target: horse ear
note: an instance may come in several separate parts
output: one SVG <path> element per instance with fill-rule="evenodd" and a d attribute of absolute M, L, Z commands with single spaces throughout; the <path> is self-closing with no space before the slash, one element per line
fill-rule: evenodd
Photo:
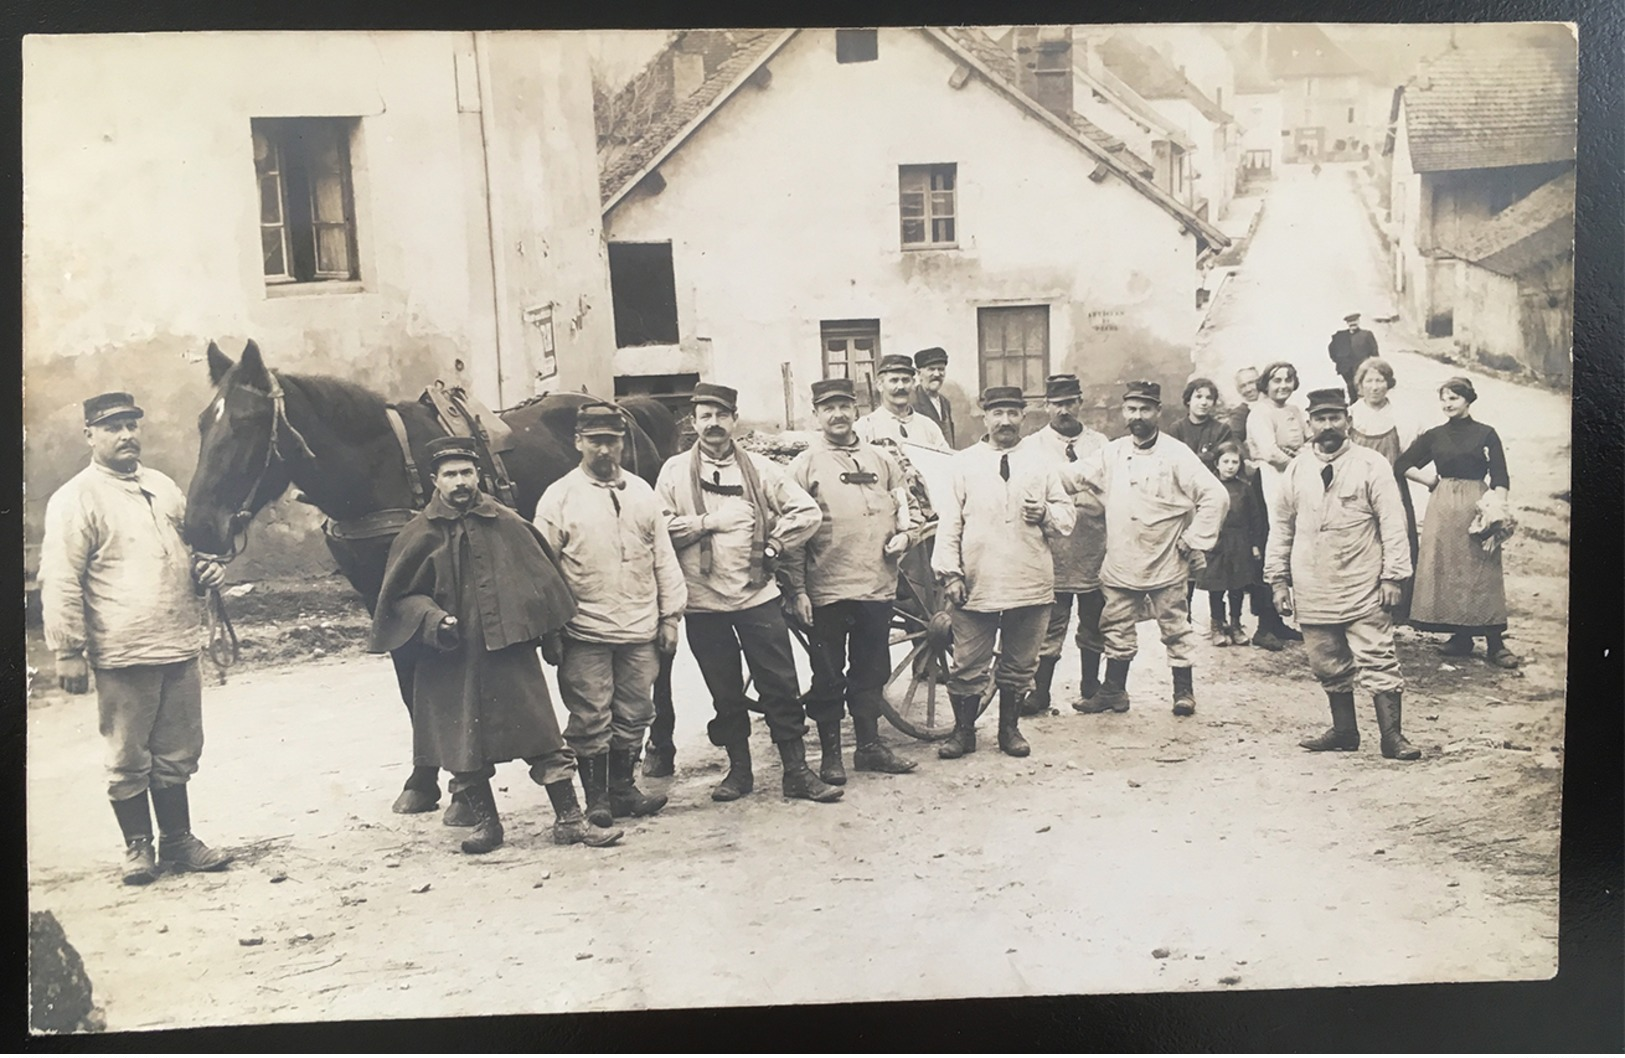
<path fill-rule="evenodd" d="M 211 384 L 218 386 L 225 375 L 234 365 L 233 361 L 221 351 L 215 341 L 210 341 L 207 351 L 207 360 L 209 369 Z"/>
<path fill-rule="evenodd" d="M 260 349 L 254 340 L 248 339 L 241 357 L 241 366 L 244 373 L 252 381 L 259 381 L 269 376 L 263 361 Z"/>

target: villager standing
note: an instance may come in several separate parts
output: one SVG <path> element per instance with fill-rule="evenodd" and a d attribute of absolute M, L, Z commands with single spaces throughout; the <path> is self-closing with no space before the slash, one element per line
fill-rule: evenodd
<path fill-rule="evenodd" d="M 1243 447 L 1243 454 L 1247 454 L 1248 435 L 1247 422 L 1252 409 L 1262 397 L 1259 372 L 1253 367 L 1243 367 L 1235 373 L 1234 379 L 1240 400 L 1235 407 L 1231 409 L 1228 420 L 1233 440 Z"/>
<path fill-rule="evenodd" d="M 980 402 L 989 433 L 981 442 L 956 454 L 951 463 L 951 494 L 942 500 L 931 565 L 950 605 L 955 657 L 948 688 L 955 719 L 955 731 L 939 750 L 939 756 L 949 760 L 975 751 L 975 723 L 996 636 L 1002 651 L 994 678 L 999 694 L 999 748 L 1007 754 L 1024 758 L 1031 750 L 1019 729 L 1020 704 L 1032 684 L 1055 596 L 1054 565 L 1049 540 L 1072 532 L 1076 517 L 1074 501 L 1067 494 L 1056 471 L 1034 450 L 1018 448 L 1025 403 L 1020 387 L 1000 386 L 986 389 Z"/>
<path fill-rule="evenodd" d="M 1053 675 L 1058 664 L 1073 609 L 1077 610 L 1076 640 L 1080 653 L 1080 702 L 1092 698 L 1098 689 L 1103 645 L 1099 619 L 1104 602 L 1099 574 L 1105 551 L 1105 512 L 1096 495 L 1085 487 L 1075 471 L 1079 463 L 1106 445 L 1106 436 L 1082 423 L 1082 385 L 1075 374 L 1056 374 L 1046 379 L 1046 404 L 1051 423 L 1021 441 L 1019 447 L 1055 470 L 1075 504 L 1075 526 L 1069 534 L 1048 537 L 1054 567 L 1054 600 L 1039 653 L 1033 691 L 1026 696 L 1021 715 L 1040 715 L 1050 708 Z"/>
<path fill-rule="evenodd" d="M 229 865 L 232 855 L 210 848 L 192 834 L 187 783 L 198 767 L 203 745 L 200 655 L 205 639 L 202 593 L 223 583 L 225 570 L 215 561 L 193 557 L 181 536 L 186 497 L 168 476 L 140 464 L 142 410 L 128 392 L 108 392 L 84 401 L 84 429 L 92 462 L 55 492 L 47 502 L 40 571 L 45 640 L 55 655 L 59 685 L 72 695 L 88 692 L 90 670 L 95 669 L 99 727 L 106 749 L 108 795 L 125 841 L 124 884 L 152 883 L 159 869 L 217 871 Z M 155 853 L 149 801 L 161 836 Z"/>
<path fill-rule="evenodd" d="M 1245 472 L 1241 450 L 1235 442 L 1226 440 L 1213 449 L 1208 461 L 1226 491 L 1228 507 L 1215 547 L 1207 552 L 1205 566 L 1196 578 L 1196 586 L 1209 593 L 1211 642 L 1215 646 L 1246 645 L 1248 640 L 1241 626 L 1243 597 L 1265 591 L 1262 574 L 1268 517 L 1263 502 Z M 1226 600 L 1230 616 L 1226 619 Z"/>
<path fill-rule="evenodd" d="M 1348 393 L 1348 399 L 1351 403 L 1359 398 L 1359 390 L 1354 375 L 1355 370 L 1364 360 L 1380 355 L 1375 337 L 1371 332 L 1360 327 L 1361 314 L 1355 312 L 1344 317 L 1345 327 L 1333 333 L 1328 345 L 1328 354 L 1338 373 L 1344 380 Z"/>
<path fill-rule="evenodd" d="M 888 454 L 862 441 L 852 428 L 857 416 L 856 389 L 848 378 L 814 381 L 811 398 L 822 432 L 789 464 L 788 475 L 820 508 L 823 518 L 815 534 L 786 556 L 785 567 L 798 622 L 809 631 L 812 688 L 805 708 L 818 727 L 821 748 L 820 779 L 835 786 L 846 782 L 842 753 L 841 717 L 850 708 L 856 744 L 854 770 L 900 774 L 914 770 L 915 762 L 898 757 L 880 741 L 878 728 L 883 691 L 890 674 L 890 628 L 899 575 L 898 559 L 913 543 L 907 486 L 902 469 Z"/>
<path fill-rule="evenodd" d="M 1233 440 L 1241 447 L 1243 458 L 1243 473 L 1259 505 L 1267 511 L 1268 507 L 1264 485 L 1267 466 L 1252 457 L 1249 435 L 1249 423 L 1253 410 L 1266 400 L 1260 389 L 1261 375 L 1255 368 L 1245 367 L 1235 373 L 1235 383 L 1242 401 L 1232 410 L 1229 421 Z M 1251 593 L 1251 608 L 1259 623 L 1251 640 L 1253 645 L 1274 652 L 1282 650 L 1288 641 L 1301 641 L 1303 635 L 1285 624 L 1274 608 L 1270 592 L 1262 586 Z"/>
<path fill-rule="evenodd" d="M 1347 403 L 1341 389 L 1321 389 L 1308 394 L 1312 440 L 1289 465 L 1273 520 L 1264 573 L 1282 613 L 1297 613 L 1313 672 L 1327 694 L 1334 725 L 1322 735 L 1300 742 L 1310 751 L 1355 750 L 1359 744 L 1354 701 L 1355 683 L 1373 696 L 1384 758 L 1417 760 L 1421 753 L 1403 737 L 1401 720 L 1403 681 L 1393 639 L 1391 611 L 1400 602 L 1401 583 L 1412 572 L 1399 487 L 1391 467 L 1378 453 L 1348 441 Z"/>
<path fill-rule="evenodd" d="M 557 557 L 559 569 L 574 598 L 577 611 L 565 627 L 557 675 L 559 692 L 570 715 L 563 734 L 577 760 L 586 792 L 588 820 L 607 827 L 615 816 L 649 816 L 667 804 L 665 795 L 647 796 L 636 787 L 634 771 L 641 743 L 655 712 L 652 692 L 661 657 L 676 651 L 679 621 L 687 601 L 687 587 L 652 486 L 622 469 L 621 459 L 628 432 L 625 417 L 616 405 L 595 401 L 577 409 L 575 444 L 583 459 L 578 467 L 549 486 L 538 502 L 534 523 Z"/>
<path fill-rule="evenodd" d="M 1198 377 L 1190 381 L 1185 387 L 1182 398 L 1187 410 L 1185 415 L 1168 429 L 1169 435 L 1179 440 L 1201 459 L 1208 461 L 1211 452 L 1219 445 L 1232 439 L 1233 435 L 1229 424 L 1215 415 L 1218 398 L 1217 384 L 1205 377 Z"/>
<path fill-rule="evenodd" d="M 713 699 L 715 714 L 707 729 L 712 744 L 727 750 L 731 768 L 710 796 L 717 801 L 734 801 L 755 789 L 749 745 L 750 723 L 741 660 L 748 664 L 783 765 L 783 795 L 828 803 L 839 798 L 843 790 L 826 784 L 805 765 L 806 724 L 788 630 L 773 573 L 782 556 L 801 546 L 820 527 L 821 513 L 816 503 L 773 461 L 752 456 L 734 444 L 733 433 L 737 426 L 737 392 L 728 386 L 700 382 L 692 394 L 697 442 L 691 450 L 672 457 L 663 467 L 655 488 L 688 586 L 687 639 Z"/>
<path fill-rule="evenodd" d="M 1196 711 L 1192 665 L 1193 632 L 1188 614 L 1187 580 L 1204 565 L 1206 551 L 1214 547 L 1228 506 L 1225 490 L 1207 467 L 1181 441 L 1163 434 L 1157 425 L 1161 407 L 1160 384 L 1138 380 L 1127 384 L 1122 409 L 1130 434 L 1109 442 L 1079 468 L 1085 482 L 1103 498 L 1107 527 L 1106 552 L 1101 574 L 1105 603 L 1101 619 L 1107 666 L 1102 688 L 1080 711 L 1088 713 L 1126 712 L 1130 705 L 1126 684 L 1131 662 L 1137 652 L 1136 622 L 1147 605 L 1155 615 L 1173 674 L 1173 711 L 1176 716 L 1190 716 Z"/>
<path fill-rule="evenodd" d="M 928 417 L 937 425 L 949 448 L 957 448 L 952 405 L 942 392 L 949 356 L 940 346 L 915 352 L 913 362 L 918 372 L 919 382 L 914 391 L 912 405 L 914 410 Z"/>
<path fill-rule="evenodd" d="M 1397 466 L 1399 456 L 1412 444 L 1423 428 L 1415 418 L 1406 414 L 1392 402 L 1389 395 L 1396 383 L 1392 366 L 1380 357 L 1372 357 L 1361 362 L 1354 371 L 1354 383 L 1361 396 L 1349 408 L 1350 442 L 1375 450 L 1393 466 Z M 1418 555 L 1418 530 L 1409 481 L 1426 485 L 1429 479 L 1421 470 L 1413 469 L 1402 473 L 1395 471 L 1405 512 L 1411 559 L 1414 568 Z M 1405 586 L 1405 597 L 1393 612 L 1395 622 L 1400 624 L 1408 622 L 1409 604 L 1413 583 L 1408 581 Z"/>
<path fill-rule="evenodd" d="M 575 761 L 558 728 L 537 655 L 538 644 L 551 664 L 559 663 L 559 634 L 577 610 L 547 542 L 535 527 L 479 489 L 479 455 L 472 439 L 442 436 L 426 447 L 436 495 L 403 529 L 390 549 L 374 619 L 370 651 L 382 654 L 414 641 L 422 645 L 412 679 L 415 764 L 451 771 L 450 792 L 463 793 L 476 818 L 474 831 L 460 845 L 466 854 L 484 854 L 502 846 L 505 835 L 490 784 L 495 764 L 521 758 L 528 762 L 532 780 L 545 787 L 556 816 L 551 839 L 558 844 L 608 845 L 621 837 L 621 831 L 589 825 L 574 792 Z"/>
<path fill-rule="evenodd" d="M 1478 397 L 1471 380 L 1460 376 L 1447 379 L 1438 393 L 1446 422 L 1422 433 L 1400 457 L 1396 466 L 1401 473 L 1432 465 L 1431 496 L 1422 528 L 1411 621 L 1418 629 L 1451 633 L 1440 653 L 1457 658 L 1471 655 L 1473 637 L 1485 637 L 1487 659 L 1503 668 L 1517 668 L 1522 660 L 1504 645 L 1508 611 L 1500 544 L 1511 532 L 1508 467 L 1497 430 L 1472 418 L 1471 407 Z"/>

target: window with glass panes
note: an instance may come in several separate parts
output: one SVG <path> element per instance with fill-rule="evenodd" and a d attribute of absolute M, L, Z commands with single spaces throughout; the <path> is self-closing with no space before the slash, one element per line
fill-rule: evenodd
<path fill-rule="evenodd" d="M 1048 368 L 1049 332 L 1049 307 L 1044 305 L 985 307 L 978 309 L 979 353 L 982 389 L 992 386 L 1018 386 L 1028 396 L 1043 395 Z"/>
<path fill-rule="evenodd" d="M 876 318 L 821 321 L 821 335 L 823 351 L 823 370 L 825 378 L 850 378 L 853 382 L 861 403 L 874 394 L 874 367 L 879 358 L 879 322 Z"/>
<path fill-rule="evenodd" d="M 263 271 L 268 284 L 359 279 L 349 146 L 357 121 L 350 118 L 269 118 L 252 120 L 251 126 L 259 203 Z"/>
<path fill-rule="evenodd" d="M 935 165 L 907 165 L 899 167 L 899 198 L 902 245 L 906 248 L 955 246 L 957 241 L 956 226 L 956 164 L 939 164 Z"/>

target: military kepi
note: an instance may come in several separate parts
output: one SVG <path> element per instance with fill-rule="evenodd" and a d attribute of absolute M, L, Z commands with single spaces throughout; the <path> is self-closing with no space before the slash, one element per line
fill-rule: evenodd
<path fill-rule="evenodd" d="M 132 394 L 125 392 L 110 392 L 98 395 L 83 402 L 83 407 L 86 426 L 92 426 L 115 417 L 128 416 L 139 418 L 144 416 L 143 410 L 136 405 Z"/>
<path fill-rule="evenodd" d="M 1141 380 L 1135 380 L 1127 383 L 1123 399 L 1125 403 L 1131 400 L 1146 401 L 1161 405 L 1161 391 L 1159 383 Z"/>
<path fill-rule="evenodd" d="M 915 352 L 913 359 L 914 365 L 918 368 L 937 365 L 947 365 L 949 358 L 947 352 L 938 346 Z"/>
<path fill-rule="evenodd" d="M 618 406 L 601 401 L 596 401 L 581 405 L 576 412 L 576 432 L 584 436 L 602 435 L 625 436 L 627 432 L 626 423 Z"/>
<path fill-rule="evenodd" d="M 987 410 L 997 407 L 1008 407 L 1012 406 L 1020 408 L 1025 407 L 1025 401 L 1021 388 L 1013 386 L 992 386 L 985 389 L 981 398 L 980 405 L 982 409 Z"/>
<path fill-rule="evenodd" d="M 842 399 L 856 402 L 856 393 L 853 381 L 847 378 L 832 378 L 817 380 L 812 383 L 812 402 L 814 406 L 833 400 Z"/>
<path fill-rule="evenodd" d="M 725 385 L 703 382 L 697 382 L 690 398 L 691 404 L 711 404 L 722 408 L 730 412 L 737 412 L 738 391 Z"/>
<path fill-rule="evenodd" d="M 1334 410 L 1347 411 L 1348 407 L 1346 393 L 1341 388 L 1327 388 L 1310 391 L 1307 396 L 1309 414 L 1322 410 Z"/>
<path fill-rule="evenodd" d="M 1055 374 L 1047 377 L 1045 395 L 1047 400 L 1066 400 L 1082 397 L 1081 382 L 1075 374 Z"/>
<path fill-rule="evenodd" d="M 441 462 L 452 459 L 461 459 L 479 463 L 479 454 L 474 442 L 471 438 L 452 436 L 434 438 L 425 447 L 426 457 L 431 468 L 437 468 Z"/>
<path fill-rule="evenodd" d="M 905 354 L 886 354 L 881 359 L 876 369 L 876 374 L 884 374 L 890 372 L 902 372 L 912 375 L 916 373 L 915 361 Z"/>

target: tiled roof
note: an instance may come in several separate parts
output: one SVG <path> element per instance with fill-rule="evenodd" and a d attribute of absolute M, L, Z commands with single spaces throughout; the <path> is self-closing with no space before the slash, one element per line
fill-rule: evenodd
<path fill-rule="evenodd" d="M 1454 49 L 1425 64 L 1405 86 L 1403 102 L 1412 167 L 1417 172 L 1504 167 L 1574 160 L 1576 149 L 1577 91 L 1577 58 L 1573 46 L 1553 48 Z"/>
<path fill-rule="evenodd" d="M 1272 24 L 1261 29 L 1267 39 L 1267 65 L 1269 74 L 1275 78 L 1329 77 L 1370 74 L 1365 68 L 1334 42 L 1317 26 L 1311 23 Z"/>
<path fill-rule="evenodd" d="M 1256 57 L 1259 53 L 1260 42 L 1264 27 L 1254 27 L 1240 44 L 1225 48 L 1232 63 L 1235 76 L 1235 90 L 1237 94 L 1267 94 L 1279 91 L 1279 85 Z"/>
<path fill-rule="evenodd" d="M 1534 266 L 1572 251 L 1576 185 L 1575 172 L 1571 169 L 1475 227 L 1457 243 L 1445 248 L 1453 255 L 1500 274 L 1514 276 L 1527 271 Z"/>
<path fill-rule="evenodd" d="M 1101 65 L 1092 70 L 1079 64 L 1074 70 L 1090 88 L 1109 98 L 1143 126 L 1149 126 L 1156 131 L 1156 139 L 1167 139 L 1188 151 L 1194 149 L 1194 144 L 1179 126 L 1159 112 L 1123 81 Z"/>
<path fill-rule="evenodd" d="M 682 37 L 664 51 L 614 97 L 613 107 L 624 115 L 614 129 L 604 130 L 604 114 L 600 114 L 599 160 L 601 201 L 609 201 L 681 132 L 685 127 L 709 107 L 785 33 L 781 30 L 735 30 L 726 32 L 733 46 L 725 58 L 709 69 L 700 87 L 686 98 L 673 102 L 673 64 Z"/>
<path fill-rule="evenodd" d="M 1170 61 L 1154 48 L 1119 32 L 1101 42 L 1098 49 L 1102 63 L 1146 100 L 1182 99 L 1192 104 L 1207 120 L 1219 124 L 1233 122 L 1234 118 L 1205 95 Z"/>

